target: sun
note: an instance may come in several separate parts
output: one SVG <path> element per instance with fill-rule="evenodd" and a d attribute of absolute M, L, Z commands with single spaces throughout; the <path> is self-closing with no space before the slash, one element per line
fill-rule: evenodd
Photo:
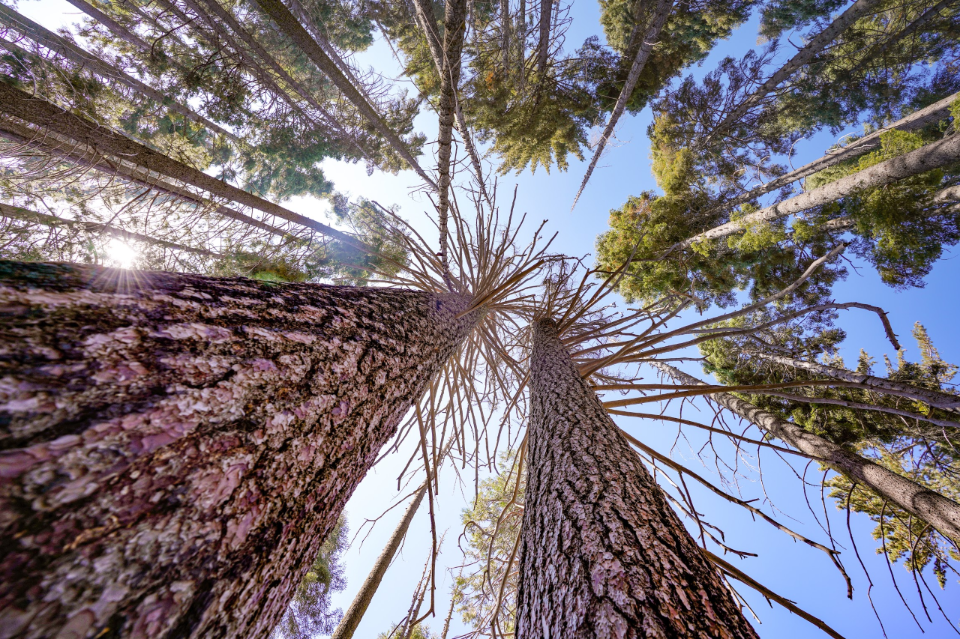
<path fill-rule="evenodd" d="M 136 250 L 128 244 L 117 238 L 113 238 L 106 244 L 106 257 L 111 264 L 120 268 L 128 269 L 133 267 L 138 254 Z"/>

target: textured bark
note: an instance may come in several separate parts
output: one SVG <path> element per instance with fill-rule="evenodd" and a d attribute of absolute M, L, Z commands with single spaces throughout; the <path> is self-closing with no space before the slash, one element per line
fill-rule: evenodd
<path fill-rule="evenodd" d="M 422 169 L 405 144 L 343 73 L 336 64 L 309 34 L 280 0 L 253 0 L 276 23 L 279 28 L 337 87 L 341 92 L 377 130 L 391 146 L 426 183 L 435 189 L 437 185 Z"/>
<path fill-rule="evenodd" d="M 753 638 L 757 636 L 742 615 L 731 594 L 667 502 L 656 482 L 583 380 L 558 336 L 552 319 L 535 323 L 530 380 L 531 412 L 528 434 L 528 474 L 521 539 L 517 639 L 628 638 Z"/>
<path fill-rule="evenodd" d="M 606 144 L 612 136 L 616 125 L 625 110 L 628 101 L 635 87 L 641 73 L 655 45 L 663 27 L 672 12 L 673 0 L 659 0 L 650 19 L 650 25 L 644 33 L 643 40 L 634 59 L 625 83 L 603 132 L 598 141 L 592 158 L 570 210 L 572 211 L 585 188 L 601 156 Z"/>
<path fill-rule="evenodd" d="M 470 303 L 464 297 L 382 288 L 360 288 L 302 284 L 273 285 L 240 278 L 217 278 L 63 265 L 0 262 L 0 425 L 0 514 L 0 637 L 267 637 L 282 615 L 312 557 L 337 520 L 343 506 L 410 406 L 472 327 L 475 315 L 456 318 Z"/>
<path fill-rule="evenodd" d="M 948 116 L 951 104 L 960 98 L 960 93 L 956 93 L 863 137 L 820 158 L 782 176 L 775 178 L 743 195 L 723 203 L 723 205 L 704 214 L 705 217 L 720 210 L 728 210 L 785 186 L 848 159 L 873 151 L 881 146 L 881 135 L 893 130 L 911 131 L 924 127 Z"/>
<path fill-rule="evenodd" d="M 808 432 L 799 426 L 760 409 L 746 401 L 728 393 L 714 393 L 710 395 L 717 403 L 802 452 L 817 458 L 833 470 L 846 476 L 852 481 L 869 489 L 898 507 L 927 522 L 942 534 L 956 543 L 960 543 L 960 504 L 953 501 L 832 442 Z M 706 384 L 700 380 L 664 363 L 654 362 L 654 366 L 683 384 Z"/>
<path fill-rule="evenodd" d="M 737 220 L 720 225 L 677 244 L 672 248 L 686 248 L 697 242 L 718 239 L 732 235 L 748 228 L 752 225 L 772 222 L 834 201 L 861 190 L 881 187 L 899 180 L 949 165 L 960 161 L 960 135 L 952 135 L 900 156 L 895 157 L 853 174 L 747 215 Z"/>
<path fill-rule="evenodd" d="M 142 94 L 157 103 L 205 127 L 214 132 L 229 138 L 239 143 L 241 139 L 188 107 L 169 98 L 161 92 L 113 67 L 85 51 L 68 40 L 46 29 L 39 24 L 0 4 L 0 22 L 22 33 L 51 51 L 91 70 L 102 77 L 118 82 Z M 19 48 L 14 44 L 5 42 L 3 46 Z"/>
<path fill-rule="evenodd" d="M 822 31 L 816 35 L 789 60 L 719 123 L 707 137 L 708 141 L 738 121 L 752 108 L 758 104 L 770 93 L 802 67 L 810 63 L 822 50 L 835 41 L 841 33 L 880 4 L 880 0 L 858 0 Z"/>
<path fill-rule="evenodd" d="M 51 227 L 68 227 L 79 228 L 89 233 L 105 234 L 126 240 L 140 242 L 180 251 L 188 252 L 211 257 L 220 257 L 220 254 L 204 249 L 186 246 L 122 229 L 109 224 L 97 223 L 66 219 L 33 211 L 25 208 L 0 203 L 0 216 L 10 219 L 15 219 Z"/>
<path fill-rule="evenodd" d="M 204 190 L 212 194 L 270 214 L 369 251 L 374 252 L 355 238 L 215 178 L 126 137 L 94 122 L 63 109 L 56 105 L 31 95 L 4 82 L 0 82 L 0 108 L 5 113 L 35 126 L 41 131 L 50 131 L 96 150 L 100 154 L 114 157 Z"/>
<path fill-rule="evenodd" d="M 953 411 L 960 409 L 960 396 L 915 386 L 905 383 L 824 365 L 814 362 L 810 362 L 771 353 L 757 352 L 751 354 L 762 359 L 796 369 L 804 370 L 813 373 L 868 386 L 900 396 L 920 401 L 937 408 Z"/>
<path fill-rule="evenodd" d="M 440 257 L 445 275 L 448 268 L 448 229 L 449 191 L 451 183 L 450 163 L 451 159 L 452 134 L 456 110 L 457 92 L 461 71 L 461 59 L 465 33 L 466 0 L 447 0 L 445 7 L 443 51 L 439 105 L 438 166 L 438 222 L 440 238 Z"/>
<path fill-rule="evenodd" d="M 330 639 L 351 639 L 363 617 L 396 553 L 399 548 L 424 497 L 428 486 L 424 484 L 416 493 L 414 499 L 408 507 L 366 579 Z"/>

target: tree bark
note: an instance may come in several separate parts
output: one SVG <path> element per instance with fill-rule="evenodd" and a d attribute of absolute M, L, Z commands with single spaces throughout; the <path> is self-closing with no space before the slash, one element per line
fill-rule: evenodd
<path fill-rule="evenodd" d="M 256 4 L 276 23 L 279 28 L 337 87 L 341 92 L 379 132 L 390 145 L 427 184 L 436 190 L 437 185 L 420 166 L 405 144 L 350 81 L 303 27 L 280 0 L 255 0 Z"/>
<path fill-rule="evenodd" d="M 600 137 L 592 158 L 570 210 L 574 209 L 598 162 L 607 142 L 612 136 L 616 125 L 625 110 L 628 101 L 635 87 L 641 73 L 655 45 L 661 31 L 672 11 L 673 0 L 659 0 L 650 19 L 650 24 L 643 37 L 643 41 L 640 46 L 635 57 L 625 83 L 603 132 Z"/>
<path fill-rule="evenodd" d="M 960 93 L 956 93 L 863 137 L 846 146 L 827 153 L 822 157 L 782 176 L 775 178 L 743 195 L 725 202 L 720 206 L 702 215 L 707 217 L 721 210 L 728 210 L 785 186 L 848 159 L 873 151 L 881 146 L 881 135 L 893 130 L 912 131 L 947 117 L 951 104 L 960 98 Z"/>
<path fill-rule="evenodd" d="M 881 0 L 858 0 L 822 31 L 816 35 L 789 60 L 720 122 L 706 137 L 707 142 L 739 120 L 765 97 L 802 67 L 808 64 L 826 47 L 835 41 L 838 36 L 850 26 L 877 6 Z"/>
<path fill-rule="evenodd" d="M 405 414 L 473 326 L 477 314 L 458 317 L 471 301 L 463 297 L 394 289 L 262 283 L 240 278 L 216 278 L 57 264 L 0 262 L 1 353 L 0 430 L 0 513 L 0 628 L 17 637 L 266 637 L 275 627 L 316 551 L 335 524 L 343 506 Z"/>
<path fill-rule="evenodd" d="M 834 471 L 844 475 L 855 483 L 864 486 L 903 510 L 927 522 L 946 537 L 956 543 L 960 543 L 960 504 L 953 501 L 830 441 L 808 432 L 799 426 L 760 409 L 746 401 L 728 393 L 713 393 L 709 394 L 717 403 L 802 452 L 814 456 Z M 667 364 L 653 361 L 653 365 L 680 383 L 706 385 L 702 381 Z"/>
<path fill-rule="evenodd" d="M 366 579 L 330 639 L 351 639 L 363 617 L 408 530 L 411 523 L 426 493 L 428 486 L 426 482 L 415 494 L 414 499 L 408 507 Z"/>
<path fill-rule="evenodd" d="M 96 123 L 61 108 L 43 99 L 31 95 L 4 82 L 0 82 L 0 111 L 36 126 L 41 131 L 48 130 L 94 149 L 100 154 L 115 157 L 204 190 L 216 196 L 245 205 L 345 242 L 362 250 L 373 251 L 359 240 L 324 224 L 296 213 L 269 201 L 219 180 Z"/>
<path fill-rule="evenodd" d="M 584 381 L 558 337 L 555 323 L 547 318 L 534 324 L 530 381 L 531 409 L 528 436 L 528 473 L 523 524 L 521 533 L 517 639 L 678 637 L 682 638 L 756 638 L 729 591 L 668 504 L 657 484 Z"/>
<path fill-rule="evenodd" d="M 672 249 L 685 248 L 697 242 L 720 239 L 737 233 L 755 224 L 767 223 L 823 205 L 862 190 L 881 187 L 899 180 L 952 164 L 960 160 L 960 135 L 952 135 L 900 156 L 892 158 L 853 174 L 747 215 L 737 220 L 726 223 L 703 232 L 675 245 Z"/>
<path fill-rule="evenodd" d="M 876 388 L 879 392 L 885 392 L 923 402 L 930 406 L 950 411 L 957 412 L 960 407 L 960 396 L 915 386 L 910 384 L 873 376 L 812 362 L 805 361 L 785 356 L 761 352 L 751 352 L 751 354 L 762 359 L 789 367 Z"/>
<path fill-rule="evenodd" d="M 153 54 L 151 45 L 135 34 L 129 31 L 117 22 L 103 12 L 84 0 L 66 0 L 73 6 L 86 14 L 95 21 L 101 24 L 113 33 L 117 37 L 125 41 L 149 55 Z"/>

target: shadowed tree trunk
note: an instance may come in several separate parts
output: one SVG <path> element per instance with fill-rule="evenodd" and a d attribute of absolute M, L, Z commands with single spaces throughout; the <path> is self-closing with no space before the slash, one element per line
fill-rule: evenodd
<path fill-rule="evenodd" d="M 0 262 L 0 425 L 0 513 L 0 626 L 8 637 L 267 637 L 279 620 L 317 549 L 335 524 L 343 506 L 413 403 L 472 327 L 476 314 L 457 318 L 470 302 L 466 297 L 394 289 L 263 283 L 241 278 L 212 278 L 156 272 L 134 272 L 86 266 Z"/>
<path fill-rule="evenodd" d="M 426 493 L 428 486 L 426 483 L 415 493 L 414 498 L 395 529 L 366 579 L 330 639 L 351 639 L 363 617 L 408 530 L 411 523 Z"/>
<path fill-rule="evenodd" d="M 802 452 L 816 457 L 833 470 L 844 475 L 855 483 L 866 487 L 898 507 L 925 521 L 953 542 L 960 544 L 960 505 L 948 498 L 832 442 L 807 431 L 798 425 L 780 418 L 728 393 L 714 393 L 709 396 L 719 404 L 773 436 L 787 443 Z M 682 384 L 696 385 L 704 382 L 662 362 L 654 362 L 654 366 Z"/>
<path fill-rule="evenodd" d="M 651 475 L 583 380 L 557 335 L 556 324 L 548 319 L 535 323 L 531 369 L 531 415 L 528 433 L 528 474 L 521 539 L 517 637 L 521 639 L 670 637 L 675 638 L 753 638 L 757 636 L 742 615 L 732 595 L 671 508 Z"/>

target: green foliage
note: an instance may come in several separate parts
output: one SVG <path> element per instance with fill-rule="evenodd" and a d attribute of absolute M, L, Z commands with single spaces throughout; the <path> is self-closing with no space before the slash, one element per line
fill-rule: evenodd
<path fill-rule="evenodd" d="M 408 631 L 403 628 L 399 628 L 392 632 L 384 632 L 377 635 L 377 639 L 438 639 L 438 635 L 431 633 L 429 627 L 422 624 L 416 624 L 413 628 Z"/>
<path fill-rule="evenodd" d="M 760 34 L 763 38 L 771 39 L 780 37 L 783 32 L 799 28 L 819 19 L 828 19 L 832 13 L 845 5 L 844 0 L 780 0 L 765 4 L 761 15 Z"/>
<path fill-rule="evenodd" d="M 333 530 L 324 542 L 300 583 L 290 605 L 272 635 L 272 639 L 309 639 L 318 634 L 331 634 L 342 617 L 342 611 L 338 609 L 330 610 L 332 592 L 342 591 L 347 586 L 343 566 L 340 562 L 340 557 L 347 545 L 347 536 L 348 530 L 346 521 L 342 515 Z"/>

